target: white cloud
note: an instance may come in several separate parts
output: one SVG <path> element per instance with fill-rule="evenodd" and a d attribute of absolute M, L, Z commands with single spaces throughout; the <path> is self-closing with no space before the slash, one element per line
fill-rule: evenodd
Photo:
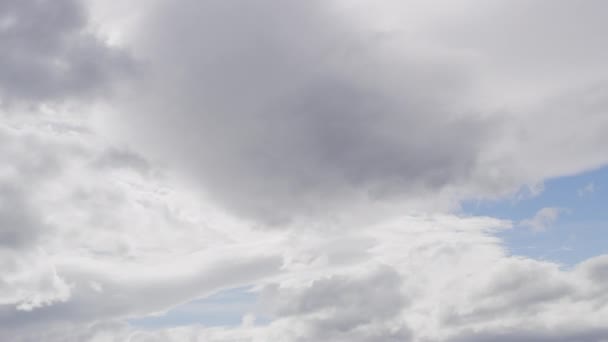
<path fill-rule="evenodd" d="M 156 312 L 227 287 L 239 286 L 277 273 L 282 263 L 281 255 L 273 250 L 273 237 L 261 232 L 255 232 L 210 206 L 191 201 L 186 194 L 164 186 L 160 171 L 136 154 L 109 146 L 84 126 L 64 126 L 64 118 L 51 114 L 37 113 L 36 117 L 25 116 L 7 117 L 0 129 L 2 168 L 0 175 L 0 288 L 0 328 L 2 340 L 16 338 L 26 331 L 52 328 L 59 324 L 86 323 L 106 319 L 117 319 Z"/>
<path fill-rule="evenodd" d="M 72 319 L 60 323 L 47 322 L 56 336 L 79 336 L 87 331 L 89 335 L 107 336 L 107 341 L 124 340 L 128 337 L 135 341 L 177 341 L 188 339 L 211 341 L 305 341 L 322 339 L 340 341 L 460 341 L 464 340 L 489 341 L 493 338 L 507 340 L 518 337 L 544 341 L 578 340 L 597 341 L 608 337 L 604 324 L 608 311 L 606 292 L 607 256 L 590 259 L 566 271 L 555 263 L 508 255 L 491 231 L 508 228 L 508 223 L 486 218 L 461 218 L 450 216 L 404 217 L 396 221 L 352 232 L 353 236 L 341 239 L 341 243 L 349 244 L 357 240 L 369 240 L 369 245 L 364 250 L 365 258 L 355 257 L 337 260 L 317 252 L 332 253 L 316 248 L 333 233 L 310 232 L 311 236 L 298 239 L 299 247 L 286 241 L 276 245 L 277 251 L 288 260 L 281 272 L 272 277 L 257 278 L 260 291 L 260 312 L 250 314 L 271 315 L 272 323 L 220 328 L 197 326 L 141 331 L 128 326 L 108 325 L 94 329 L 79 329 L 69 325 Z M 175 288 L 168 282 L 156 296 L 150 293 L 154 281 L 139 285 L 133 284 L 142 294 L 131 293 L 131 304 L 142 310 L 152 307 L 137 300 L 175 295 Z M 44 336 L 34 328 L 33 332 L 21 332 L 22 336 Z M 113 296 L 101 296 L 106 306 L 112 303 Z M 215 272 L 233 273 L 230 267 Z M 171 267 L 157 266 L 170 274 Z M 54 315 L 63 312 L 58 304 Z M 127 274 L 142 273 L 126 269 Z M 90 337 L 82 341 L 95 341 Z M 115 275 L 111 279 L 121 279 Z"/>
<path fill-rule="evenodd" d="M 581 197 L 585 196 L 594 192 L 595 190 L 595 184 L 592 182 L 591 182 L 580 188 L 577 191 L 578 196 Z"/>
<path fill-rule="evenodd" d="M 527 227 L 536 232 L 541 232 L 545 231 L 551 227 L 558 219 L 561 213 L 567 210 L 560 208 L 550 207 L 546 207 L 541 209 L 531 218 L 522 220 L 519 224 L 524 227 Z"/>

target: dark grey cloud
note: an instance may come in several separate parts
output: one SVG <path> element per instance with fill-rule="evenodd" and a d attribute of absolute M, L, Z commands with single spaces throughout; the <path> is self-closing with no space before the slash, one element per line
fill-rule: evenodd
<path fill-rule="evenodd" d="M 149 153 L 157 153 L 204 187 L 212 197 L 237 213 L 270 221 L 280 221 L 296 215 L 328 212 L 356 196 L 383 198 L 403 195 L 414 196 L 429 190 L 435 191 L 467 179 L 475 166 L 478 152 L 485 143 L 490 122 L 471 113 L 465 104 L 471 83 L 469 66 L 458 57 L 428 49 L 412 47 L 416 43 L 391 35 L 379 35 L 360 29 L 332 11 L 330 5 L 320 1 L 202 1 L 180 0 L 160 7 L 145 24 L 134 48 L 148 67 L 145 84 L 138 88 L 134 100 L 138 104 L 126 110 L 135 135 Z"/>
<path fill-rule="evenodd" d="M 88 30 L 87 14 L 81 0 L 0 0 L 0 70 L 0 103 L 36 103 L 46 101 L 58 101 L 83 96 L 98 96 L 93 92 L 102 91 L 113 78 L 127 72 L 132 66 L 130 59 L 123 51 L 111 47 Z"/>

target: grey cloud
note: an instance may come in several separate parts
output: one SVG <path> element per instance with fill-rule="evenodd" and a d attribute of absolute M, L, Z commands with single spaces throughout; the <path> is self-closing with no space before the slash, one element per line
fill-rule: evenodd
<path fill-rule="evenodd" d="M 392 322 L 410 302 L 403 292 L 401 276 L 389 266 L 384 266 L 363 276 L 335 276 L 314 281 L 311 285 L 302 289 L 283 289 L 269 286 L 262 294 L 263 307 L 271 307 L 277 318 L 292 319 L 295 325 L 304 324 L 305 334 L 295 339 L 299 341 L 320 340 L 345 341 L 407 341 L 410 337 L 410 331 L 403 322 Z"/>
<path fill-rule="evenodd" d="M 277 310 L 278 316 L 286 316 L 307 314 L 317 312 L 327 308 L 337 308 L 345 313 L 360 314 L 361 312 L 370 313 L 377 317 L 391 317 L 398 313 L 406 302 L 404 297 L 400 292 L 401 278 L 392 268 L 386 267 L 372 273 L 361 279 L 339 276 L 334 276 L 330 278 L 317 280 L 308 288 L 297 296 L 279 303 Z"/>
<path fill-rule="evenodd" d="M 600 16 L 606 5 L 594 0 L 584 5 L 561 1 L 475 3 L 477 10 L 456 11 L 412 33 L 406 29 L 380 34 L 352 22 L 348 12 L 336 2 L 215 1 L 217 0 L 164 2 L 143 23 L 132 47 L 146 64 L 146 77 L 120 115 L 127 121 L 129 140 L 147 153 L 169 163 L 184 178 L 201 186 L 212 198 L 238 214 L 280 224 L 294 217 L 330 215 L 356 204 L 395 203 L 402 199 L 421 199 L 452 191 L 455 200 L 470 196 L 481 198 L 511 194 L 523 185 L 533 185 L 545 179 L 573 173 L 608 162 L 604 152 L 606 119 L 605 57 L 608 50 L 596 41 L 606 28 Z M 586 19 L 583 24 L 571 15 L 581 12 Z"/>
<path fill-rule="evenodd" d="M 0 128 L 0 306 L 9 307 L 13 310 L 30 310 L 64 300 L 69 296 L 69 286 L 57 275 L 52 263 L 47 258 L 45 249 L 40 247 L 57 232 L 56 227 L 46 219 L 53 214 L 44 209 L 40 199 L 44 196 L 45 185 L 56 181 L 63 168 L 64 159 L 72 155 L 66 145 L 51 137 L 38 134 L 25 125 L 21 126 L 6 120 Z"/>
<path fill-rule="evenodd" d="M 539 101 L 537 105 L 523 113 L 527 118 L 513 122 L 509 136 L 518 138 L 513 141 L 509 156 L 500 161 L 498 167 L 518 180 L 539 181 L 543 179 L 575 174 L 582 171 L 597 168 L 608 163 L 608 155 L 603 151 L 608 142 L 605 132 L 608 128 L 608 76 L 601 82 L 591 81 L 579 86 L 574 80 L 567 90 L 561 90 Z"/>
<path fill-rule="evenodd" d="M 63 158 L 69 155 L 68 150 L 61 144 L 56 141 L 23 131 L 9 129 L 5 127 L 0 127 L 0 173 L 0 235 L 0 247 L 15 249 L 19 249 L 32 247 L 41 235 L 50 231 L 52 227 L 45 223 L 44 216 L 41 212 L 36 199 L 40 185 L 51 180 L 61 172 Z"/>
<path fill-rule="evenodd" d="M 339 209 L 361 194 L 368 197 L 417 196 L 469 181 L 499 184 L 554 176 L 596 165 L 606 159 L 606 87 L 588 88 L 551 98 L 529 117 L 513 124 L 502 150 L 487 150 L 501 132 L 497 122 L 477 117 L 468 109 L 476 72 L 459 56 L 397 34 L 373 35 L 341 20 L 324 1 L 221 0 L 178 0 L 165 2 L 146 23 L 134 48 L 150 69 L 124 115 L 145 153 L 158 155 L 206 189 L 212 197 L 239 214 L 277 223 L 290 217 Z M 503 250 L 484 237 L 442 235 L 413 250 L 407 243 L 416 236 L 404 228 L 395 234 L 394 250 L 379 256 L 414 274 L 408 283 L 390 266 L 367 274 L 320 277 L 300 288 L 268 288 L 277 318 L 267 329 L 299 331 L 304 334 L 284 341 L 405 341 L 417 338 L 417 331 L 404 322 L 409 318 L 424 329 L 462 332 L 453 341 L 605 341 L 607 330 L 586 323 L 605 315 L 607 270 L 605 257 L 591 260 L 570 273 L 542 263 L 515 263 L 485 277 L 490 263 L 477 263 L 481 259 L 503 256 Z M 148 314 L 224 287 L 255 281 L 278 272 L 282 260 L 234 249 L 235 257 L 205 267 L 187 266 L 191 273 L 175 275 L 173 264 L 151 270 L 135 266 L 132 273 L 117 269 L 98 270 L 86 259 L 119 259 L 133 256 L 108 248 L 128 234 L 135 240 L 157 230 L 149 221 L 121 220 L 122 209 L 126 217 L 149 216 L 156 210 L 135 213 L 125 202 L 139 202 L 111 187 L 94 186 L 111 178 L 102 172 L 83 176 L 87 188 L 67 201 L 70 209 L 63 222 L 77 229 L 63 231 L 57 240 L 85 255 L 79 267 L 58 267 L 58 272 L 72 287 L 69 299 L 52 286 L 54 267 L 33 282 L 31 293 L 56 292 L 41 301 L 54 304 L 28 312 L 16 310 L 14 302 L 0 305 L 0 340 L 66 323 L 70 327 L 47 339 L 96 340 L 115 327 L 97 326 L 86 332 L 70 324 Z M 17 19 L 1 19 L 0 44 L 12 53 L 0 57 L 0 69 L 13 72 L 0 77 L 0 96 L 21 101 L 41 101 L 94 93 L 124 61 L 123 55 L 84 31 L 86 19 L 76 1 L 0 1 L 0 9 L 14 12 Z M 37 192 L 36 181 L 61 168 L 61 162 L 53 156 L 65 150 L 46 150 L 46 141 L 19 140 L 11 147 L 0 139 L 3 164 L 17 171 L 14 180 L 29 186 L 28 197 L 17 194 L 20 188 L 5 188 L 8 206 L 0 207 L 0 237 L 12 247 L 35 243 L 42 219 L 34 210 L 15 211 L 15 206 L 27 206 Z M 523 16 L 525 24 L 538 17 L 538 6 L 514 2 L 514 10 L 496 14 L 464 35 L 471 40 L 452 40 L 458 49 L 483 40 L 472 50 L 485 53 L 496 69 L 516 78 L 544 63 L 545 54 L 537 31 L 526 37 L 526 25 L 510 26 Z M 349 267 L 373 257 L 367 241 L 330 241 L 309 253 L 332 268 Z M 93 167 L 149 170 L 150 165 L 135 153 L 109 149 L 106 154 L 88 159 Z M 604 65 L 602 44 L 595 51 L 583 48 L 546 65 L 565 65 L 565 60 L 591 55 L 589 65 Z M 580 35 L 568 21 L 566 38 L 546 41 L 557 54 Z M 534 328 L 554 316 L 560 321 L 582 319 L 579 327 Z M 143 247 L 156 249 L 146 257 L 165 258 L 171 252 L 154 248 L 173 244 L 161 238 Z M 529 41 L 492 41 L 496 26 Z M 436 318 L 438 302 L 457 308 L 447 319 Z M 558 1 L 555 8 L 567 20 L 578 7 Z M 582 11 L 597 26 L 602 6 Z M 561 21 L 550 15 L 552 23 L 539 21 L 540 33 Z M 477 159 L 485 153 L 494 158 L 491 170 Z M 417 288 L 420 298 L 401 293 L 409 286 Z M 565 85 L 570 77 L 547 72 Z M 82 233 L 81 239 L 70 245 L 72 233 Z M 198 237 L 194 230 L 184 232 L 187 239 Z M 28 24 L 26 18 L 51 19 Z M 107 239 L 87 238 L 101 232 Z M 54 60 L 67 69 L 57 72 Z M 536 77 L 531 71 L 522 84 Z M 16 60 L 13 54 L 22 54 L 28 58 Z M 507 47 L 521 42 L 515 52 Z M 12 259 L 1 265 L 4 273 Z M 433 237 L 430 227 L 421 230 Z M 9 284 L 12 290 L 24 288 Z"/>
<path fill-rule="evenodd" d="M 0 176 L 0 248 L 21 249 L 32 247 L 42 234 L 52 229 L 45 223 L 31 192 L 42 182 L 49 179 L 59 171 L 58 159 L 52 155 L 52 148 L 45 147 L 45 142 L 26 134 L 22 136 L 13 135 L 0 128 L 0 147 L 3 176 Z"/>
<path fill-rule="evenodd" d="M 132 64 L 130 59 L 124 52 L 109 46 L 87 30 L 87 16 L 81 0 L 0 0 L 0 70 L 0 103 L 8 104 L 21 102 L 32 103 L 47 101 L 60 101 L 81 96 L 99 95 L 92 93 L 102 90 L 115 77 L 130 71 Z"/>
<path fill-rule="evenodd" d="M 608 284 L 608 255 L 601 255 L 587 260 L 577 266 L 577 271 L 582 273 L 585 277 L 591 280 L 595 283 L 600 285 L 604 285 Z"/>
<path fill-rule="evenodd" d="M 514 328 L 490 329 L 479 331 L 468 331 L 463 333 L 456 337 L 447 340 L 447 342 L 510 342 L 515 341 L 538 342 L 602 342 L 608 340 L 608 328 L 593 327 L 561 327 L 558 329 L 548 329 L 543 327 L 535 328 L 524 328 L 520 327 Z"/>
<path fill-rule="evenodd" d="M 199 1 L 181 0 L 160 7 L 142 28 L 135 50 L 148 64 L 146 83 L 136 90 L 135 106 L 126 108 L 134 136 L 149 153 L 157 153 L 204 187 L 211 196 L 239 214 L 269 221 L 281 222 L 295 215 L 327 212 L 356 197 L 387 198 L 404 195 L 413 196 L 466 180 L 475 166 L 478 153 L 486 141 L 490 121 L 471 115 L 465 103 L 471 83 L 469 66 L 459 56 L 411 47 L 414 43 L 392 35 L 378 36 L 359 29 L 331 11 L 331 6 L 322 1 Z"/>
<path fill-rule="evenodd" d="M 527 315 L 533 315 L 546 310 L 546 306 L 574 298 L 581 289 L 561 273 L 556 265 L 532 260 L 524 260 L 514 259 L 494 266 L 494 270 L 490 271 L 487 280 L 471 286 L 469 296 L 474 299 L 474 304 L 469 307 L 449 308 L 441 320 L 447 325 L 463 325 L 467 324 L 492 321 L 503 317 Z"/>
<path fill-rule="evenodd" d="M 32 245 L 40 236 L 43 231 L 48 228 L 41 219 L 38 212 L 23 198 L 24 194 L 19 190 L 9 186 L 5 186 L 0 183 L 0 248 L 19 249 Z"/>
<path fill-rule="evenodd" d="M 525 80 L 532 78 L 576 77 L 574 72 L 578 71 L 581 76 L 589 76 L 588 72 L 597 71 L 598 67 L 603 67 L 608 56 L 608 50 L 602 40 L 608 26 L 602 14 L 608 10 L 608 4 L 600 0 L 591 0 L 583 2 L 573 2 L 565 0 L 550 1 L 501 0 L 490 3 L 476 2 L 478 11 L 460 12 L 466 15 L 453 15 L 432 30 L 444 39 L 445 44 L 456 47 L 473 48 L 489 58 L 489 63 L 500 63 L 507 70 L 501 70 Z M 601 72 L 598 76 L 607 76 Z"/>
<path fill-rule="evenodd" d="M 70 324 L 48 325 L 44 329 L 24 331 L 18 335 L 8 333 L 8 331 L 0 332 L 0 336 L 5 340 L 13 342 L 37 342 L 41 341 L 48 342 L 90 342 L 94 341 L 113 342 L 123 342 L 129 339 L 130 332 L 128 324 L 120 322 L 99 322 L 91 324 Z"/>
<path fill-rule="evenodd" d="M 107 150 L 92 163 L 92 167 L 104 169 L 131 169 L 142 174 L 147 174 L 151 169 L 151 164 L 144 158 L 135 152 L 125 149 L 111 148 Z"/>

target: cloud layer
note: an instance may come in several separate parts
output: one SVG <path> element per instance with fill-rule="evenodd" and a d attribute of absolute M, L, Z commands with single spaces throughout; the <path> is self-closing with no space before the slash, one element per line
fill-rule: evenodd
<path fill-rule="evenodd" d="M 608 256 L 600 255 L 570 267 L 510 254 L 497 233 L 510 229 L 547 229 L 562 210 L 547 206 L 530 219 L 519 222 L 454 214 L 461 200 L 502 198 L 526 187 L 535 190 L 544 180 L 606 165 L 608 114 L 605 33 L 605 2 L 536 1 L 438 1 L 432 6 L 422 1 L 179 0 L 146 2 L 136 20 L 118 3 L 104 2 L 104 10 L 115 16 L 106 22 L 90 1 L 0 0 L 0 187 L 0 340 L 13 341 L 351 341 L 455 342 L 460 341 L 608 341 Z M 142 330 L 128 324 L 130 319 L 160 315 L 174 307 L 224 290 L 246 285 L 259 302 L 239 326 L 209 327 L 202 325 Z M 103 37 L 120 35 L 119 44 Z"/>

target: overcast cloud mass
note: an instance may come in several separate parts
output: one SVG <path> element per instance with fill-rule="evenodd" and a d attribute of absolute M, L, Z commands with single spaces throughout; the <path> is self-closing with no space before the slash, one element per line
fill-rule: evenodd
<path fill-rule="evenodd" d="M 356 0 L 139 0 L 127 2 L 100 0 L 0 0 L 0 341 L 151 342 L 155 341 L 350 342 L 406 341 L 419 342 L 501 341 L 608 342 L 608 254 L 598 254 L 569 265 L 516 252 L 506 237 L 511 232 L 528 232 L 542 239 L 555 239 L 554 227 L 576 210 L 547 201 L 525 218 L 472 214 L 464 209 L 470 203 L 522 202 L 541 195 L 547 181 L 598 170 L 608 164 L 608 26 L 606 1 Z M 154 316 L 161 321 L 175 309 L 235 288 L 256 304 L 237 312 L 241 323 L 205 321 L 196 311 L 169 323 L 143 327 L 135 322 Z M 602 194 L 602 179 L 583 183 L 571 194 L 573 202 Z M 594 223 L 596 240 L 606 239 L 601 213 L 581 219 L 580 225 Z M 234 309 L 219 301 L 217 313 Z"/>

